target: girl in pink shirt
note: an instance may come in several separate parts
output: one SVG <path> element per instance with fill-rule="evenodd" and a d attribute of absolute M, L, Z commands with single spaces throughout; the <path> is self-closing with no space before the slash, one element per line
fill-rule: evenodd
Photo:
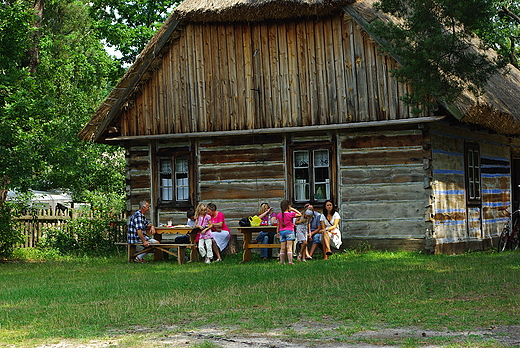
<path fill-rule="evenodd" d="M 288 264 L 293 265 L 292 256 L 292 245 L 295 238 L 294 226 L 293 219 L 296 217 L 300 217 L 301 213 L 297 210 L 291 207 L 289 200 L 283 200 L 280 205 L 282 212 L 276 216 L 278 222 L 277 227 L 277 233 L 280 239 L 281 244 L 280 253 L 280 264 L 283 265 L 285 261 L 285 255 L 287 255 Z"/>

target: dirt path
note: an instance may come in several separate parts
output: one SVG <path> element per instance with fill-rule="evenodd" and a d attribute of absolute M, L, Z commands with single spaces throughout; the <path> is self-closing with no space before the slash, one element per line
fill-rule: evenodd
<path fill-rule="evenodd" d="M 469 346 L 475 345 L 479 347 L 487 346 L 494 341 L 497 346 L 520 347 L 520 326 L 509 326 L 493 327 L 461 332 L 421 330 L 414 328 L 399 328 L 361 331 L 350 334 L 339 327 L 324 327 L 322 323 L 306 323 L 292 326 L 283 330 L 276 330 L 260 333 L 242 333 L 231 330 L 225 330 L 213 327 L 206 327 L 199 330 L 174 334 L 167 334 L 174 328 L 164 328 L 164 332 L 143 327 L 130 330 L 129 334 L 144 334 L 146 338 L 137 340 L 140 346 L 151 347 L 170 347 L 175 348 L 182 347 L 187 348 L 197 346 L 209 342 L 213 343 L 215 347 L 228 348 L 300 348 L 305 347 L 324 348 L 398 348 L 406 344 L 410 347 L 410 340 L 415 346 L 424 348 L 443 347 L 457 343 Z M 62 342 L 57 344 L 43 345 L 37 348 L 107 348 L 118 347 L 122 337 L 115 337 L 111 340 L 77 344 L 70 342 Z"/>

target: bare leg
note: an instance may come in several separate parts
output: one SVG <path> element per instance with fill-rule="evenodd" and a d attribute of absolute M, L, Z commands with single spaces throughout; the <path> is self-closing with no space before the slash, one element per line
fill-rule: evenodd
<path fill-rule="evenodd" d="M 288 262 L 289 264 L 293 264 L 293 258 L 292 253 L 293 255 L 292 249 L 293 251 L 293 241 L 288 241 L 286 242 L 287 248 L 287 256 Z"/>
<path fill-rule="evenodd" d="M 287 248 L 287 242 L 281 242 L 281 246 L 279 255 L 280 259 L 280 264 L 283 265 L 285 261 L 285 255 Z"/>
<path fill-rule="evenodd" d="M 326 255 L 330 255 L 332 254 L 330 246 L 330 237 L 328 232 L 324 230 L 322 234 L 322 243 L 325 256 Z"/>
<path fill-rule="evenodd" d="M 303 240 L 300 245 L 300 249 L 299 256 L 302 261 L 305 261 L 307 257 L 308 253 L 307 248 L 307 240 Z"/>
<path fill-rule="evenodd" d="M 312 257 L 318 246 L 318 243 L 313 243 L 311 247 L 310 253 L 310 257 Z"/>
<path fill-rule="evenodd" d="M 212 241 L 213 251 L 215 256 L 218 261 L 222 261 L 221 260 L 220 250 L 214 239 L 212 239 Z"/>

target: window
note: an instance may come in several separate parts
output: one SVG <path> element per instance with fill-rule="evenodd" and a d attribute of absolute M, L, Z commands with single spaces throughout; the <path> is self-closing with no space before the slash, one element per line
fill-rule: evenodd
<path fill-rule="evenodd" d="M 163 202 L 187 202 L 190 200 L 189 169 L 189 155 L 182 156 L 176 156 L 169 158 L 159 158 L 159 188 L 160 200 Z"/>
<path fill-rule="evenodd" d="M 292 153 L 293 163 L 293 197 L 296 202 L 322 202 L 327 199 L 331 199 L 331 153 L 330 149 L 316 148 L 318 149 L 294 149 Z"/>
<path fill-rule="evenodd" d="M 467 196 L 468 201 L 475 203 L 480 202 L 481 196 L 481 164 L 480 153 L 479 149 L 478 144 L 466 144 L 465 159 L 466 166 Z"/>

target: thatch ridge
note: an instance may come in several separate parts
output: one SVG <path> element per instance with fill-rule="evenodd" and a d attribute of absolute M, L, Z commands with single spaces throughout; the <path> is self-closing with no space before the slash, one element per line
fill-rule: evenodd
<path fill-rule="evenodd" d="M 210 0 L 185 0 L 174 10 L 173 15 L 177 18 L 183 20 L 197 22 L 231 22 L 238 21 L 252 22 L 273 19 L 285 19 L 327 15 L 356 0 L 222 0 L 218 1 Z"/>

